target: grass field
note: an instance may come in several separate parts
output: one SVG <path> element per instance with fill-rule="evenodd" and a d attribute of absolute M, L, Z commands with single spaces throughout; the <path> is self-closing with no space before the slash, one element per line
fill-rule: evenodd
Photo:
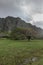
<path fill-rule="evenodd" d="M 10 40 L 4 39 L 0 39 L 0 65 L 43 65 L 43 40 L 37 40 L 25 41 L 26 40 L 22 41 L 21 40 L 19 41 Z"/>

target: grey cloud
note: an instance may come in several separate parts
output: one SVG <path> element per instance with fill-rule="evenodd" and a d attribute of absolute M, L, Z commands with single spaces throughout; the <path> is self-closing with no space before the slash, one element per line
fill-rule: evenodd
<path fill-rule="evenodd" d="M 15 10 L 19 10 L 17 11 L 22 10 L 21 7 L 22 6 L 29 6 L 30 4 L 32 13 L 43 12 L 43 0 L 0 0 L 0 9 L 9 9 L 13 11 Z M 20 12 L 21 12 L 22 11 L 20 11 Z M 31 12 L 30 11 L 30 13 L 31 13 Z"/>
<path fill-rule="evenodd" d="M 4 15 L 4 17 L 9 15 L 10 17 L 10 15 L 13 16 L 18 16 L 26 20 L 29 18 L 27 14 L 25 16 L 23 10 L 21 7 L 23 7 L 25 3 L 26 6 L 25 2 L 27 1 L 23 0 L 0 0 L 0 17 L 3 17 Z M 27 17 L 28 17 L 28 18 L 27 19 Z"/>
<path fill-rule="evenodd" d="M 20 17 L 26 21 L 28 21 L 32 20 L 32 15 L 38 13 L 43 13 L 43 0 L 0 0 L 0 17 L 11 16 L 16 16 Z M 21 8 L 23 7 L 26 6 L 27 8 L 26 13 L 25 10 Z M 29 5 L 31 8 L 30 12 L 29 10 Z M 41 22 L 40 24 L 38 23 L 38 25 L 41 25 Z M 37 23 L 35 23 L 36 24 L 37 26 Z M 28 13 L 27 11 L 28 9 Z M 25 14 L 23 13 L 25 12 Z"/>
<path fill-rule="evenodd" d="M 39 27 L 43 28 L 43 21 L 39 21 L 32 23 L 37 26 L 38 27 Z"/>
<path fill-rule="evenodd" d="M 16 9 L 14 8 L 22 9 L 20 7 L 24 5 L 30 6 L 29 5 L 33 8 L 32 9 L 33 13 L 35 10 L 35 12 L 43 10 L 43 6 L 42 8 L 43 4 L 43 0 L 0 0 L 0 8 L 4 8 L 2 7 L 7 8 L 12 8 Z"/>
<path fill-rule="evenodd" d="M 13 12 L 14 16 L 15 14 L 18 15 L 15 13 L 21 13 L 20 3 L 19 5 L 18 0 L 0 0 L 0 12 L 1 14 L 5 13 L 4 14 L 10 13 L 11 15 Z M 21 0 L 19 0 L 19 1 L 20 1 Z M 3 15 L 3 16 L 4 16 L 5 15 Z"/>

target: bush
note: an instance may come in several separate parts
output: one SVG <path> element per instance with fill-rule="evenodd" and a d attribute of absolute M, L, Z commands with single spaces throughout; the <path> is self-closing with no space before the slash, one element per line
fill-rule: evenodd
<path fill-rule="evenodd" d="M 11 32 L 10 37 L 11 39 L 18 40 L 22 40 L 26 39 L 26 38 L 25 34 L 22 33 L 20 29 L 16 28 L 18 29 L 15 29 L 15 30 Z"/>
<path fill-rule="evenodd" d="M 14 35 L 10 37 L 11 39 L 18 40 L 22 40 L 26 39 L 26 36 L 23 34 L 18 34 L 14 33 Z"/>

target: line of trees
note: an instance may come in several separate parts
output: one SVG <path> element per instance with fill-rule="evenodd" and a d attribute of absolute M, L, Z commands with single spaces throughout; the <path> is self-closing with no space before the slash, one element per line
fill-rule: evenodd
<path fill-rule="evenodd" d="M 13 40 L 30 40 L 30 39 L 36 39 L 37 38 L 37 34 L 36 31 L 32 30 L 32 29 L 18 28 L 17 27 L 9 33 L 5 33 L 3 32 L 4 34 L 3 35 L 1 34 L 2 36 L 0 36 L 0 38 L 7 38 L 8 39 L 9 38 L 9 39 L 13 39 Z M 6 34 L 6 35 L 5 34 Z"/>
<path fill-rule="evenodd" d="M 31 38 L 30 32 L 28 31 L 26 30 L 28 29 L 16 28 L 11 32 L 10 37 L 11 39 L 18 40 L 25 40 L 26 39 L 30 40 Z"/>

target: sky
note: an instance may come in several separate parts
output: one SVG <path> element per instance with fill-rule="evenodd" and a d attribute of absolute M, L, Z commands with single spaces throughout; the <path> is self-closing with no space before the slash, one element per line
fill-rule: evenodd
<path fill-rule="evenodd" d="M 0 0 L 0 17 L 7 17 L 8 16 L 19 17 L 26 21 L 28 23 L 30 23 L 39 27 L 43 28 L 43 0 Z"/>

